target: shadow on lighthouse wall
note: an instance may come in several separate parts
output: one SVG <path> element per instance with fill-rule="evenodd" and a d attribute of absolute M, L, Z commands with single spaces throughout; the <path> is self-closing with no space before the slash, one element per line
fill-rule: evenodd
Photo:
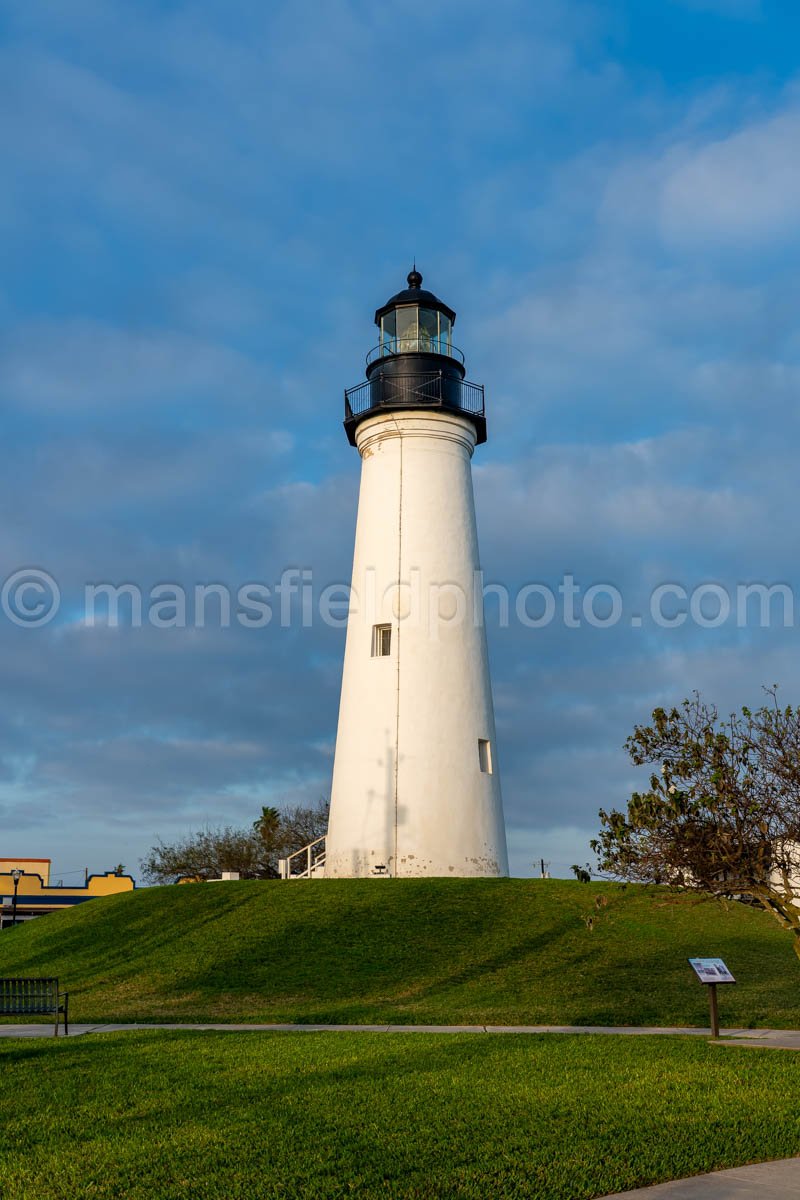
<path fill-rule="evenodd" d="M 381 863 L 388 867 L 387 875 L 395 874 L 394 853 L 395 826 L 403 824 L 407 817 L 405 808 L 395 804 L 395 765 L 397 757 L 392 742 L 392 732 L 385 728 L 384 733 L 386 749 L 382 758 L 377 760 L 377 765 L 384 767 L 384 788 L 381 792 L 373 788 L 368 789 L 361 830 L 360 845 L 368 848 L 366 855 L 355 846 L 350 853 L 351 870 L 354 875 L 371 873 L 371 868 Z M 373 838 L 375 844 L 370 844 Z"/>

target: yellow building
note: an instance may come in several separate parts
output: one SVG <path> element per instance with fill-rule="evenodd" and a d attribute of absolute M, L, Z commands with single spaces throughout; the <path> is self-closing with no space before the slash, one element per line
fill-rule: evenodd
<path fill-rule="evenodd" d="M 134 879 L 128 875 L 118 875 L 113 872 L 89 876 L 84 884 L 74 886 L 50 885 L 51 859 L 0 858 L 0 929 L 12 925 L 15 908 L 17 923 L 76 905 L 92 899 L 135 889 Z"/>

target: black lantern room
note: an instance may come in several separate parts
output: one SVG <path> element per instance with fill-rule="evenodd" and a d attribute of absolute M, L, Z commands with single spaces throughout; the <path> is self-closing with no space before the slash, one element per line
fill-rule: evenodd
<path fill-rule="evenodd" d="M 483 386 L 465 380 L 464 355 L 453 345 L 452 334 L 456 313 L 431 292 L 422 288 L 422 275 L 414 268 L 407 277 L 408 287 L 390 298 L 375 314 L 375 323 L 379 330 L 379 343 L 367 354 L 366 381 L 345 392 L 345 427 L 350 443 L 356 445 L 355 432 L 361 421 L 387 410 L 441 409 L 458 413 L 472 421 L 476 428 L 478 444 L 486 440 Z"/>

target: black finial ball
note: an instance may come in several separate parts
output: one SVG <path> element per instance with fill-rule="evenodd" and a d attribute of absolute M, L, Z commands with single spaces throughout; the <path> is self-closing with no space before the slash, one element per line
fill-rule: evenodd
<path fill-rule="evenodd" d="M 410 289 L 420 289 L 422 282 L 422 275 L 415 268 L 407 275 L 407 280 Z"/>

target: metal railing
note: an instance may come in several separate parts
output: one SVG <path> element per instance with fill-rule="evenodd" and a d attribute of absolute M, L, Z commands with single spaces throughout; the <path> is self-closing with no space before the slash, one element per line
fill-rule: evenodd
<path fill-rule="evenodd" d="M 349 421 L 374 409 L 385 407 L 438 407 L 461 411 L 472 416 L 484 417 L 485 413 L 484 386 L 441 373 L 417 373 L 400 375 L 380 372 L 358 385 L 345 391 L 345 420 Z"/>
<path fill-rule="evenodd" d="M 424 353 L 441 354 L 455 359 L 463 364 L 465 360 L 463 352 L 442 336 L 424 335 L 411 335 L 409 336 L 396 336 L 387 339 L 372 348 L 365 357 L 367 365 L 379 358 L 387 357 L 405 353 Z"/>
<path fill-rule="evenodd" d="M 325 851 L 326 834 L 285 858 L 278 859 L 279 873 L 280 879 L 293 879 L 312 878 L 315 874 L 324 875 Z"/>

